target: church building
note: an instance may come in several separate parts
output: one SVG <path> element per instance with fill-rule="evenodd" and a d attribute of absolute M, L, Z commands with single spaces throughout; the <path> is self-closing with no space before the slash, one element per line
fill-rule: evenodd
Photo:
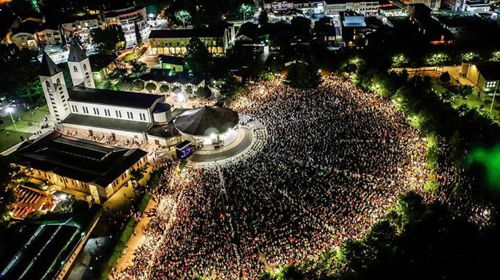
<path fill-rule="evenodd" d="M 58 129 L 69 135 L 93 140 L 110 144 L 118 144 L 122 141 L 127 144 L 135 143 L 139 144 L 150 143 L 165 145 L 168 134 L 165 130 L 168 123 L 171 119 L 170 112 L 172 107 L 165 102 L 165 96 L 152 94 L 96 89 L 89 60 L 84 51 L 76 42 L 72 42 L 69 55 L 68 65 L 73 87 L 68 88 L 61 70 L 45 52 L 43 56 L 39 76 L 50 113 L 58 125 Z"/>

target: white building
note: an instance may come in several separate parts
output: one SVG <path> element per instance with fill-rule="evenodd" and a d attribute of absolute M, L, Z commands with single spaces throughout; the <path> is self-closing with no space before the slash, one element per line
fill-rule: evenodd
<path fill-rule="evenodd" d="M 38 29 L 41 24 L 40 20 L 28 18 L 20 23 L 17 27 L 13 28 L 10 37 L 10 42 L 16 45 L 19 49 L 26 48 L 33 50 L 37 50 L 39 46 L 37 40 L 36 33 Z"/>
<path fill-rule="evenodd" d="M 113 10 L 104 12 L 105 19 L 107 24 L 117 24 L 121 26 L 124 33 L 126 44 L 126 48 L 130 48 L 138 44 L 136 34 L 139 33 L 141 37 L 142 42 L 146 42 L 149 37 L 151 30 L 147 20 L 147 13 L 145 7 L 128 7 L 128 8 L 117 10 Z"/>
<path fill-rule="evenodd" d="M 296 10 L 300 11 L 305 14 L 323 14 L 325 7 L 325 0 L 290 0 L 288 1 L 264 1 L 263 5 L 265 10 L 269 12 L 278 13 L 282 13 L 287 12 L 292 10 Z"/>
<path fill-rule="evenodd" d="M 99 28 L 103 28 L 103 22 L 98 15 L 86 15 L 82 16 L 69 18 L 62 20 L 60 27 L 62 34 L 68 38 L 71 37 L 79 37 L 79 41 L 86 45 L 91 44 L 91 38 L 90 33 L 92 29 Z"/>
<path fill-rule="evenodd" d="M 488 12 L 491 10 L 491 6 L 490 5 L 485 3 L 482 1 L 466 1 L 464 5 L 464 11 L 472 13 L 483 13 Z"/>
<path fill-rule="evenodd" d="M 164 95 L 160 95 L 126 92 L 119 92 L 107 90 L 95 89 L 89 61 L 85 54 L 78 45 L 73 43 L 70 50 L 69 64 L 71 78 L 75 86 L 67 89 L 61 69 L 53 62 L 47 54 L 43 54 L 42 65 L 39 75 L 50 113 L 59 125 L 60 129 L 66 133 L 84 138 L 88 138 L 113 144 L 117 144 L 120 140 L 137 142 L 138 144 L 152 142 L 165 145 L 167 133 L 165 126 L 170 119 L 170 105 L 166 104 Z"/>
<path fill-rule="evenodd" d="M 373 15 L 378 14 L 379 10 L 379 1 L 367 0 L 326 0 L 325 15 L 330 16 L 338 16 L 340 12 L 347 11 L 353 11 L 360 14 L 365 15 Z"/>
<path fill-rule="evenodd" d="M 61 33 L 57 24 L 53 24 L 45 22 L 39 26 L 38 30 L 36 33 L 37 39 L 40 45 L 44 46 L 51 45 L 61 45 L 62 43 L 62 38 Z"/>
<path fill-rule="evenodd" d="M 264 3 L 263 5 L 265 10 L 269 12 L 284 12 L 292 10 L 294 7 L 294 3 L 291 1 L 264 1 Z"/>
<path fill-rule="evenodd" d="M 324 14 L 325 10 L 325 5 L 326 5 L 325 1 L 321 0 L 294 0 L 294 9 L 301 11 L 304 14 L 310 14 L 308 15 L 317 14 Z"/>

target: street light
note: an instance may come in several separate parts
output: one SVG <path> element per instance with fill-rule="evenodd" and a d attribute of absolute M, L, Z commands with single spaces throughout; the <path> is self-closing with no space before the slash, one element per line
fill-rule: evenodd
<path fill-rule="evenodd" d="M 495 90 L 493 95 L 492 102 L 490 107 L 489 114 L 491 115 L 493 107 L 495 100 L 495 96 L 496 98 L 497 91 L 499 87 L 500 82 L 498 81 L 497 80 Z"/>
<path fill-rule="evenodd" d="M 17 131 L 17 127 L 14 119 L 12 115 L 12 114 L 15 110 L 15 108 L 14 107 L 10 107 L 10 106 L 6 108 L 5 111 L 8 112 L 12 121 L 12 122 L 14 125 L 15 130 Z"/>

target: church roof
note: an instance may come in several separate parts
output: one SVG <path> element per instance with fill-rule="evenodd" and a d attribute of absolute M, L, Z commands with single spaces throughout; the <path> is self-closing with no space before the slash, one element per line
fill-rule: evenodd
<path fill-rule="evenodd" d="M 151 108 L 155 103 L 164 101 L 165 97 L 162 95 L 148 94 L 131 92 L 107 90 L 101 89 L 87 88 L 80 86 L 76 86 L 68 90 L 70 101 L 81 102 L 95 104 L 104 104 L 106 105 L 146 109 Z"/>
<path fill-rule="evenodd" d="M 79 62 L 87 58 L 87 56 L 85 52 L 81 47 L 77 41 L 73 40 L 72 40 L 70 45 L 70 49 L 68 58 L 68 62 Z"/>
<path fill-rule="evenodd" d="M 148 122 L 127 120 L 104 117 L 94 116 L 75 114 L 71 114 L 64 119 L 63 123 L 68 125 L 72 125 L 90 127 L 96 127 L 104 129 L 130 132 L 139 133 L 143 133 L 147 131 L 152 125 Z"/>
<path fill-rule="evenodd" d="M 100 186 L 106 186 L 115 180 L 147 154 L 145 151 L 138 149 L 131 149 L 116 147 L 85 140 L 73 138 L 65 136 L 58 132 L 54 131 L 34 140 L 24 143 L 14 154 L 16 162 L 24 166 L 28 166 L 37 169 L 55 173 L 62 176 L 89 183 L 94 183 Z"/>
<path fill-rule="evenodd" d="M 60 72 L 61 71 L 60 69 L 54 62 L 47 53 L 44 52 L 43 55 L 40 69 L 39 70 L 39 75 L 42 76 L 52 76 Z"/>
<path fill-rule="evenodd" d="M 195 136 L 209 136 L 213 134 L 221 134 L 234 127 L 238 124 L 239 118 L 237 113 L 227 108 L 215 106 L 213 107 L 204 106 L 199 108 L 193 109 L 185 112 L 180 115 L 174 120 L 174 124 L 177 130 L 182 133 Z"/>

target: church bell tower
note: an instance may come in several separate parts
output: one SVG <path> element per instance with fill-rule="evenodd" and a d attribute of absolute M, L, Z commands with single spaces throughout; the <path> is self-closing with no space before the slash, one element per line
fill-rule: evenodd
<path fill-rule="evenodd" d="M 51 116 L 60 124 L 70 113 L 68 101 L 69 97 L 63 74 L 61 70 L 46 53 L 43 54 L 42 63 L 39 72 L 39 77 Z"/>
<path fill-rule="evenodd" d="M 72 40 L 70 44 L 70 50 L 68 60 L 68 65 L 71 76 L 72 81 L 74 86 L 82 86 L 88 88 L 95 88 L 95 83 L 93 78 L 91 69 L 90 65 L 90 61 L 85 52 L 81 47 L 77 41 Z"/>

